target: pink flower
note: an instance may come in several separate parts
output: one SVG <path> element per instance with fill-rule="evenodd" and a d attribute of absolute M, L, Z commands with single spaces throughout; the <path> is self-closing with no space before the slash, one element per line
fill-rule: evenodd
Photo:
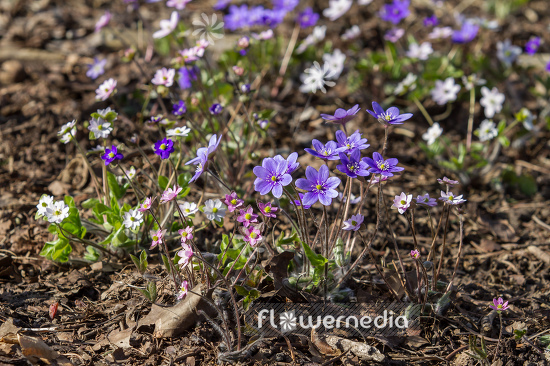
<path fill-rule="evenodd" d="M 229 212 L 233 212 L 237 209 L 235 208 L 242 206 L 244 202 L 243 200 L 238 198 L 236 192 L 232 192 L 230 195 L 226 195 L 224 201 L 225 203 L 228 207 Z"/>
<path fill-rule="evenodd" d="M 169 188 L 165 191 L 163 193 L 160 199 L 161 204 L 169 202 L 176 198 L 178 194 L 182 191 L 182 188 L 176 185 L 175 184 L 173 188 Z"/>
<path fill-rule="evenodd" d="M 153 34 L 153 38 L 157 39 L 159 38 L 163 38 L 165 37 L 174 31 L 177 26 L 177 24 L 179 20 L 179 15 L 177 11 L 173 11 L 169 20 L 161 20 L 160 23 L 160 27 L 161 29 Z"/>
<path fill-rule="evenodd" d="M 189 264 L 190 260 L 194 254 L 192 249 L 190 245 L 186 244 L 182 244 L 182 250 L 178 251 L 177 254 L 180 258 L 179 262 L 177 263 L 182 267 L 186 266 Z"/>
<path fill-rule="evenodd" d="M 199 60 L 204 54 L 204 48 L 200 47 L 191 47 L 193 48 L 185 49 L 179 52 L 185 63 L 188 63 Z"/>
<path fill-rule="evenodd" d="M 251 206 L 247 206 L 246 210 L 241 209 L 240 212 L 239 216 L 237 217 L 237 221 L 243 223 L 244 227 L 249 227 L 251 223 L 257 222 L 258 215 L 254 214 Z"/>
<path fill-rule="evenodd" d="M 137 210 L 140 212 L 144 212 L 148 210 L 152 207 L 152 204 L 155 199 L 156 198 L 151 199 L 150 197 L 147 197 Z"/>
<path fill-rule="evenodd" d="M 151 231 L 152 244 L 151 245 L 150 249 L 152 249 L 156 247 L 157 245 L 161 243 L 164 237 L 164 235 L 166 232 L 166 230 L 160 230 L 160 229 L 157 231 Z"/>
<path fill-rule="evenodd" d="M 420 254 L 418 250 L 413 250 L 410 252 L 410 256 L 415 259 L 419 259 L 420 258 Z"/>
<path fill-rule="evenodd" d="M 404 214 L 409 207 L 412 200 L 412 195 L 406 195 L 403 191 L 400 196 L 395 196 L 394 202 L 395 203 L 391 206 L 397 208 L 400 214 Z"/>
<path fill-rule="evenodd" d="M 242 229 L 242 232 L 244 236 L 244 241 L 249 242 L 252 247 L 254 247 L 263 240 L 260 229 L 259 229 L 258 225 L 252 225 L 247 228 L 246 227 Z"/>
<path fill-rule="evenodd" d="M 448 178 L 446 176 L 442 179 L 438 178 L 437 181 L 441 184 L 446 184 L 452 187 L 453 185 L 457 185 L 460 184 L 458 181 L 452 180 Z"/>
<path fill-rule="evenodd" d="M 169 0 L 166 2 L 166 6 L 169 7 L 173 7 L 179 10 L 181 10 L 185 9 L 186 5 L 192 0 Z"/>
<path fill-rule="evenodd" d="M 184 244 L 189 240 L 193 239 L 193 227 L 189 226 L 184 229 L 182 229 L 178 230 L 178 232 L 181 236 L 181 241 L 182 245 Z"/>
<path fill-rule="evenodd" d="M 278 210 L 278 207 L 274 206 L 269 202 L 267 203 L 263 203 L 259 201 L 257 201 L 257 205 L 262 215 L 268 218 L 275 218 L 276 216 L 275 212 Z"/>
<path fill-rule="evenodd" d="M 244 69 L 241 67 L 237 66 L 233 66 L 232 68 L 236 75 L 238 76 L 242 76 L 244 72 Z"/>
<path fill-rule="evenodd" d="M 156 85 L 163 85 L 167 87 L 169 87 L 173 85 L 174 78 L 175 74 L 175 69 L 171 69 L 163 68 L 161 69 L 156 71 L 155 75 L 151 82 Z"/>
<path fill-rule="evenodd" d="M 498 299 L 496 298 L 493 299 L 493 305 L 488 306 L 499 313 L 502 311 L 504 311 L 508 310 L 508 301 L 504 302 L 504 301 L 500 296 Z"/>
<path fill-rule="evenodd" d="M 208 41 L 204 39 L 199 39 L 196 43 L 196 47 L 200 49 L 205 49 L 210 45 L 209 41 Z"/>
<path fill-rule="evenodd" d="M 106 11 L 105 14 L 100 17 L 95 26 L 95 32 L 99 32 L 103 27 L 107 26 L 111 18 L 111 15 L 109 11 Z"/>
<path fill-rule="evenodd" d="M 104 101 L 111 96 L 111 95 L 115 90 L 117 85 L 117 81 L 115 79 L 111 78 L 102 83 L 96 90 L 96 100 L 99 100 Z"/>
<path fill-rule="evenodd" d="M 184 282 L 183 280 L 180 287 L 180 291 L 178 294 L 177 299 L 180 300 L 184 298 L 187 295 L 188 291 L 188 282 L 184 280 Z"/>
<path fill-rule="evenodd" d="M 451 192 L 445 193 L 447 192 L 441 191 L 441 197 L 438 199 L 443 201 L 444 203 L 452 205 L 457 205 L 467 201 L 461 197 L 463 197 L 463 195 L 455 195 Z"/>

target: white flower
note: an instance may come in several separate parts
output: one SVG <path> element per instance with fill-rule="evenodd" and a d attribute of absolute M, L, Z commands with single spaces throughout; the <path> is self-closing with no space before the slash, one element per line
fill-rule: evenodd
<path fill-rule="evenodd" d="M 191 130 L 191 129 L 185 126 L 181 127 L 177 127 L 173 129 L 170 129 L 166 131 L 167 136 L 181 136 L 183 137 L 188 136 L 188 135 Z"/>
<path fill-rule="evenodd" d="M 455 84 L 454 78 L 450 77 L 443 81 L 436 80 L 434 89 L 432 89 L 431 93 L 432 97 L 437 104 L 442 105 L 446 104 L 450 101 L 453 101 L 457 99 L 457 94 L 460 89 L 460 85 Z"/>
<path fill-rule="evenodd" d="M 173 85 L 173 83 L 175 75 L 175 69 L 169 68 L 171 69 L 163 68 L 158 70 L 157 70 L 151 82 L 156 85 L 163 85 L 167 87 L 169 87 Z"/>
<path fill-rule="evenodd" d="M 153 34 L 153 38 L 161 38 L 165 37 L 175 30 L 176 27 L 179 20 L 179 15 L 177 11 L 173 11 L 169 20 L 161 20 L 160 23 L 160 27 L 161 29 Z"/>
<path fill-rule="evenodd" d="M 51 206 L 46 209 L 46 214 L 47 220 L 51 223 L 61 223 L 65 218 L 69 216 L 69 207 L 62 201 L 57 201 Z"/>
<path fill-rule="evenodd" d="M 268 29 L 268 30 L 260 32 L 259 34 L 255 33 L 252 33 L 252 37 L 257 40 L 266 40 L 271 39 L 274 35 L 274 34 L 272 29 Z"/>
<path fill-rule="evenodd" d="M 330 54 L 323 54 L 323 61 L 327 64 L 332 75 L 331 78 L 336 79 L 340 76 L 344 68 L 344 63 L 346 59 L 346 55 L 342 53 L 339 49 L 335 49 L 332 55 Z"/>
<path fill-rule="evenodd" d="M 66 144 L 71 141 L 72 141 L 76 133 L 76 127 L 73 127 L 69 132 L 63 135 L 60 139 L 60 141 L 65 144 Z"/>
<path fill-rule="evenodd" d="M 454 32 L 452 28 L 450 27 L 434 27 L 432 31 L 428 36 L 429 39 L 442 39 L 450 37 L 453 33 Z"/>
<path fill-rule="evenodd" d="M 466 77 L 464 74 L 462 77 L 462 81 L 466 89 L 466 90 L 470 91 L 472 89 L 476 86 L 483 85 L 486 83 L 486 79 L 479 78 L 475 73 Z"/>
<path fill-rule="evenodd" d="M 430 42 L 423 42 L 420 46 L 416 43 L 414 43 L 410 44 L 409 49 L 406 54 L 408 57 L 412 58 L 416 58 L 420 60 L 427 60 L 429 56 L 433 53 L 433 50 Z"/>
<path fill-rule="evenodd" d="M 204 212 L 209 220 L 220 221 L 225 217 L 226 209 L 223 205 L 220 199 L 213 200 L 211 199 L 205 202 L 204 211 Z"/>
<path fill-rule="evenodd" d="M 412 194 L 407 195 L 403 191 L 399 196 L 395 196 L 394 202 L 392 206 L 392 208 L 397 208 L 400 214 L 404 214 L 406 211 L 410 206 L 412 199 Z"/>
<path fill-rule="evenodd" d="M 143 214 L 136 209 L 137 210 L 131 209 L 129 211 L 125 213 L 123 219 L 123 223 L 126 228 L 134 230 L 140 227 L 140 226 L 143 221 Z"/>
<path fill-rule="evenodd" d="M 42 216 L 46 215 L 48 207 L 49 208 L 53 208 L 54 200 L 54 196 L 44 195 L 40 198 L 38 205 L 36 206 L 38 210 L 37 214 L 41 216 Z"/>
<path fill-rule="evenodd" d="M 482 141 L 487 141 L 492 139 L 498 135 L 498 130 L 497 130 L 494 122 L 487 120 L 483 120 L 478 130 L 478 136 L 481 142 Z"/>
<path fill-rule="evenodd" d="M 64 135 L 68 133 L 72 130 L 76 123 L 76 119 L 72 121 L 68 122 L 62 126 L 58 132 L 58 136 Z"/>
<path fill-rule="evenodd" d="M 422 138 L 426 141 L 428 145 L 432 145 L 436 140 L 436 139 L 440 137 L 443 131 L 444 130 L 440 127 L 439 123 L 435 122 L 430 128 L 428 128 L 427 132 L 422 135 Z"/>
<path fill-rule="evenodd" d="M 484 111 L 486 117 L 491 118 L 497 113 L 501 111 L 503 102 L 504 102 L 505 98 L 504 94 L 500 93 L 496 87 L 491 90 L 484 86 L 480 89 L 483 96 L 480 100 L 480 104 L 485 108 Z"/>
<path fill-rule="evenodd" d="M 318 26 L 314 27 L 311 34 L 307 36 L 304 40 L 296 50 L 296 53 L 299 54 L 303 53 L 310 45 L 313 45 L 321 41 L 325 38 L 326 33 L 326 29 L 327 27 L 323 25 L 324 26 Z"/>
<path fill-rule="evenodd" d="M 136 174 L 136 170 L 135 167 L 131 166 L 129 170 L 125 170 L 126 175 L 127 175 L 130 180 L 134 178 Z"/>
<path fill-rule="evenodd" d="M 346 13 L 350 8 L 352 4 L 352 0 L 329 0 L 329 7 L 323 10 L 323 15 L 333 21 L 337 19 Z"/>
<path fill-rule="evenodd" d="M 358 0 L 358 5 L 370 5 L 368 4 L 372 3 L 373 0 Z"/>
<path fill-rule="evenodd" d="M 96 139 L 103 138 L 107 138 L 113 129 L 110 122 L 108 122 L 101 118 L 96 119 L 92 118 L 88 127 L 89 130 L 94 133 L 94 135 Z"/>
<path fill-rule="evenodd" d="M 198 209 L 197 205 L 193 202 L 183 202 L 185 203 L 179 205 L 179 207 L 184 217 L 186 217 L 195 213 L 199 210 Z"/>
<path fill-rule="evenodd" d="M 185 9 L 186 5 L 192 0 L 169 0 L 166 2 L 166 6 L 169 7 L 173 7 L 179 10 L 181 10 Z"/>
<path fill-rule="evenodd" d="M 214 44 L 215 40 L 223 39 L 224 35 L 224 22 L 222 21 L 218 22 L 218 17 L 214 12 L 210 18 L 206 13 L 201 13 L 202 22 L 200 19 L 193 20 L 192 24 L 196 27 L 192 34 L 194 36 L 199 36 L 201 40 L 205 41 L 209 44 Z M 197 45 L 204 49 L 203 45 Z"/>
<path fill-rule="evenodd" d="M 96 100 L 104 101 L 110 97 L 111 95 L 115 90 L 117 85 L 117 81 L 115 79 L 111 78 L 102 83 L 96 90 Z"/>
<path fill-rule="evenodd" d="M 324 85 L 331 87 L 335 85 L 335 82 L 329 81 L 333 76 L 333 72 L 330 67 L 326 62 L 322 68 L 316 60 L 314 63 L 314 67 L 307 68 L 301 76 L 302 82 L 304 83 L 300 87 L 300 91 L 304 93 L 310 92 L 314 93 L 318 90 L 321 90 L 323 93 L 327 93 Z"/>
<path fill-rule="evenodd" d="M 348 41 L 346 40 L 352 40 L 359 37 L 361 33 L 360 29 L 357 25 L 353 25 L 352 27 L 346 30 L 342 36 L 342 40 Z"/>
<path fill-rule="evenodd" d="M 521 48 L 517 46 L 511 45 L 511 41 L 508 39 L 503 42 L 497 42 L 497 57 L 504 63 L 509 66 L 513 63 L 522 52 Z"/>
<path fill-rule="evenodd" d="M 108 108 L 102 110 L 98 109 L 96 112 L 101 118 L 106 119 L 108 113 L 114 113 L 115 115 L 114 119 L 112 120 L 116 120 L 118 115 L 118 114 L 114 109 L 113 111 L 110 107 L 106 107 Z"/>
<path fill-rule="evenodd" d="M 394 91 L 395 96 L 396 95 L 401 95 L 416 88 L 416 84 L 417 76 L 411 73 L 408 73 L 406 77 L 397 85 Z"/>
<path fill-rule="evenodd" d="M 529 131 L 532 131 L 534 127 L 534 117 L 532 113 L 526 108 L 524 107 L 515 115 L 516 119 L 523 124 L 524 128 Z"/>

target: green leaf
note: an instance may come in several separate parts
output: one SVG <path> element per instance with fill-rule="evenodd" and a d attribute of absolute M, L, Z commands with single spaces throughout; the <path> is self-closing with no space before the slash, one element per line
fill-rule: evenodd
<path fill-rule="evenodd" d="M 115 175 L 107 171 L 107 181 L 111 196 L 112 197 L 116 198 L 116 200 L 117 200 L 123 197 L 125 192 L 122 188 L 118 183 Z"/>
<path fill-rule="evenodd" d="M 140 260 L 140 259 L 135 256 L 131 254 L 130 255 L 130 256 L 134 264 L 139 272 L 142 273 L 141 271 Z"/>
<path fill-rule="evenodd" d="M 91 198 L 87 200 L 86 200 L 81 204 L 84 209 L 90 209 L 97 205 L 100 202 L 99 199 L 95 198 Z"/>
<path fill-rule="evenodd" d="M 156 283 L 151 281 L 147 285 L 147 290 L 149 295 L 148 298 L 151 302 L 155 302 L 157 298 L 157 290 Z"/>
<path fill-rule="evenodd" d="M 158 181 L 159 187 L 160 187 L 162 191 L 166 190 L 169 181 L 168 177 L 160 175 L 159 174 Z"/>
<path fill-rule="evenodd" d="M 162 259 L 166 270 L 168 274 L 171 274 L 171 268 L 170 263 L 167 257 L 163 254 L 162 255 Z"/>
<path fill-rule="evenodd" d="M 76 206 L 74 200 L 71 196 L 67 196 L 67 194 L 64 198 L 64 202 L 71 208 L 76 208 Z"/>
<path fill-rule="evenodd" d="M 69 240 L 63 237 L 59 237 L 58 239 L 50 242 L 46 243 L 40 254 L 51 260 L 56 261 L 63 263 L 68 261 L 69 255 L 72 251 L 72 247 L 70 245 Z"/>
<path fill-rule="evenodd" d="M 92 246 L 88 245 L 86 248 L 86 252 L 84 255 L 84 259 L 95 262 L 98 261 L 101 255 L 101 254 L 97 249 Z"/>
<path fill-rule="evenodd" d="M 143 274 L 147 269 L 148 265 L 147 257 L 147 254 L 145 250 L 142 250 L 141 254 L 140 255 L 140 270 Z"/>
<path fill-rule="evenodd" d="M 237 293 L 242 296 L 247 296 L 249 295 L 249 291 L 245 288 L 242 286 L 236 285 L 234 286 Z"/>
<path fill-rule="evenodd" d="M 313 266 L 319 268 L 319 267 L 323 267 L 324 269 L 324 264 L 328 262 L 326 258 L 319 254 L 314 253 L 310 247 L 309 247 L 306 242 L 302 243 L 304 250 L 305 253 L 307 257 L 310 261 Z"/>

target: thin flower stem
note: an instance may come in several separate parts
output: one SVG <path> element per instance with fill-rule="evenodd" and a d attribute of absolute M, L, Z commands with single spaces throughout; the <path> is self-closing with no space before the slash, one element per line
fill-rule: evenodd
<path fill-rule="evenodd" d="M 306 240 L 306 235 L 305 237 L 304 229 L 306 229 L 305 224 L 305 223 L 301 221 L 305 218 L 304 217 L 300 215 L 297 205 L 289 191 L 285 188 L 283 188 L 284 193 L 287 195 L 291 203 L 294 207 L 297 216 L 299 229 L 296 227 L 296 223 L 287 214 L 288 217 L 295 226 L 295 227 L 297 231 L 300 235 L 303 242 L 306 242 L 309 246 L 309 241 Z M 303 208 L 303 206 L 300 199 L 301 208 Z M 281 209 L 283 212 L 285 211 Z"/>
<path fill-rule="evenodd" d="M 215 178 L 218 182 L 230 192 L 233 190 L 224 182 L 221 179 L 218 175 L 217 172 L 215 174 L 209 167 L 207 170 L 210 175 Z M 215 170 L 214 166 L 213 169 Z"/>
<path fill-rule="evenodd" d="M 351 200 L 351 194 L 353 182 L 352 178 L 348 177 L 349 183 L 349 188 L 347 196 L 346 205 L 343 216 L 341 217 L 340 224 L 337 229 L 336 234 L 333 241 L 330 244 L 330 250 L 332 250 L 333 246 L 334 246 L 337 239 L 340 235 L 341 231 L 342 231 L 343 223 L 346 219 L 348 216 L 349 209 Z M 342 197 L 346 197 L 345 196 L 346 191 L 344 189 L 344 196 Z"/>
<path fill-rule="evenodd" d="M 435 123 L 427 111 L 419 100 L 415 97 L 413 97 L 413 101 L 431 126 Z"/>
<path fill-rule="evenodd" d="M 337 221 L 340 216 L 344 205 L 343 201 L 339 206 L 336 217 L 336 219 Z M 336 228 L 337 225 L 334 225 L 331 230 L 330 236 L 331 240 L 331 242 L 334 241 L 334 235 Z M 349 187 L 349 182 L 350 184 L 349 177 L 347 181 L 346 179 L 346 184 L 344 189 L 343 198 L 344 198 L 347 191 Z M 341 222 L 340 225 L 342 225 Z"/>
<path fill-rule="evenodd" d="M 69 235 L 73 240 L 82 244 L 86 244 L 91 246 L 110 255 L 116 256 L 118 260 L 124 258 L 117 253 L 118 252 L 113 252 L 102 246 L 86 239 L 80 238 L 74 235 L 63 228 L 60 224 L 56 224 L 57 227 L 62 231 Z"/>
<path fill-rule="evenodd" d="M 382 156 L 385 157 L 386 155 L 387 150 L 387 146 L 389 134 L 389 126 L 385 125 L 387 126 L 384 126 L 385 135 L 384 140 L 383 148 L 382 152 Z"/>
<path fill-rule="evenodd" d="M 435 235 L 433 226 L 433 222 L 429 207 L 426 207 L 426 212 L 427 210 L 430 225 L 432 240 L 434 240 Z"/>
<path fill-rule="evenodd" d="M 165 254 L 170 265 L 170 269 L 172 273 L 172 277 L 174 284 L 176 288 L 180 288 L 179 287 L 181 283 L 181 279 L 179 275 L 179 272 L 176 272 L 176 270 L 172 260 L 171 261 L 170 255 L 167 244 L 165 239 L 163 237 L 162 242 L 162 246 L 165 252 Z M 156 223 L 157 223 L 159 230 L 162 230 L 162 226 L 152 211 L 153 210 L 149 210 L 149 212 L 152 216 Z"/>
<path fill-rule="evenodd" d="M 138 203 L 141 202 L 141 199 L 138 194 L 138 189 L 134 185 L 132 181 L 129 177 L 125 170 L 124 170 L 120 164 L 119 163 L 119 167 L 120 169 L 123 173 L 127 180 L 128 180 L 134 191 L 134 193 L 138 201 Z M 142 191 L 141 193 L 143 193 Z"/>
<path fill-rule="evenodd" d="M 226 278 L 228 279 L 229 276 L 235 265 L 238 261 L 244 252 L 248 247 L 249 246 L 249 242 L 246 242 L 246 243 L 241 250 L 236 258 L 233 262 L 232 265 L 227 273 Z"/>
<path fill-rule="evenodd" d="M 443 241 L 440 257 L 436 274 L 433 280 L 435 286 L 437 285 L 437 283 L 440 273 L 442 265 L 444 254 L 446 247 L 446 242 L 447 234 L 450 209 L 448 209 L 446 215 L 444 230 Z M 434 288 L 435 291 L 435 287 Z"/>
<path fill-rule="evenodd" d="M 496 364 L 495 363 L 498 353 L 502 336 L 503 323 L 502 319 L 502 315 L 500 311 L 497 311 L 497 312 L 499 316 L 500 327 L 499 332 L 499 336 L 497 344 L 493 358 L 493 360 L 492 364 Z"/>
<path fill-rule="evenodd" d="M 233 285 L 234 287 L 242 274 L 244 270 L 245 271 L 249 263 L 256 253 L 258 251 L 258 247 L 257 246 L 247 260 L 245 264 L 233 282 Z"/>
<path fill-rule="evenodd" d="M 326 303 L 327 297 L 328 275 L 328 270 L 329 248 L 329 239 L 328 216 L 326 206 L 323 205 L 323 209 L 325 221 L 325 229 L 324 252 L 324 256 L 326 260 L 324 268 L 324 300 Z"/>
<path fill-rule="evenodd" d="M 445 210 L 449 208 L 446 206 L 448 205 L 444 206 L 444 210 L 439 219 L 437 229 L 436 227 L 435 233 L 433 237 L 429 254 L 427 259 L 428 261 L 432 261 L 435 257 L 435 247 L 436 239 L 440 229 L 443 217 L 445 216 Z"/>
<path fill-rule="evenodd" d="M 447 288 L 446 292 L 450 291 L 457 271 L 462 253 L 463 247 L 463 238 L 464 234 L 463 229 L 463 223 L 464 219 L 462 214 L 459 214 L 460 224 L 460 236 L 459 247 L 458 251 L 457 258 L 452 276 Z"/>
<path fill-rule="evenodd" d="M 153 170 L 158 181 L 158 178 L 159 174 L 157 169 L 156 168 L 151 162 L 145 153 L 139 146 L 140 145 L 136 145 L 137 148 L 140 153 L 145 159 L 149 165 Z M 157 182 L 156 180 L 155 182 Z M 158 186 L 158 183 L 157 184 Z"/>
<path fill-rule="evenodd" d="M 466 147 L 468 152 L 469 152 L 471 148 L 473 129 L 474 116 L 475 108 L 475 87 L 472 87 L 470 91 L 470 98 L 469 115 L 467 131 L 467 136 Z"/>
<path fill-rule="evenodd" d="M 82 156 L 87 167 L 94 182 L 96 193 L 98 196 L 98 200 L 99 198 L 100 200 L 101 196 L 100 190 L 101 191 L 97 176 L 93 170 L 86 156 L 86 154 L 73 134 L 70 131 L 72 138 L 73 139 L 71 139 L 75 145 Z"/>

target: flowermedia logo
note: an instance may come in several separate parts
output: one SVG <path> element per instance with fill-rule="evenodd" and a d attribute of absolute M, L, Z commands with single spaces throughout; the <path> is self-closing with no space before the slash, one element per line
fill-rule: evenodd
<path fill-rule="evenodd" d="M 218 17 L 215 13 L 209 18 L 207 14 L 203 13 L 201 15 L 202 20 L 200 19 L 196 19 L 191 23 L 196 27 L 192 34 L 194 36 L 198 36 L 200 39 L 208 41 L 210 44 L 214 44 L 216 40 L 221 40 L 224 36 L 224 21 L 218 21 Z"/>

